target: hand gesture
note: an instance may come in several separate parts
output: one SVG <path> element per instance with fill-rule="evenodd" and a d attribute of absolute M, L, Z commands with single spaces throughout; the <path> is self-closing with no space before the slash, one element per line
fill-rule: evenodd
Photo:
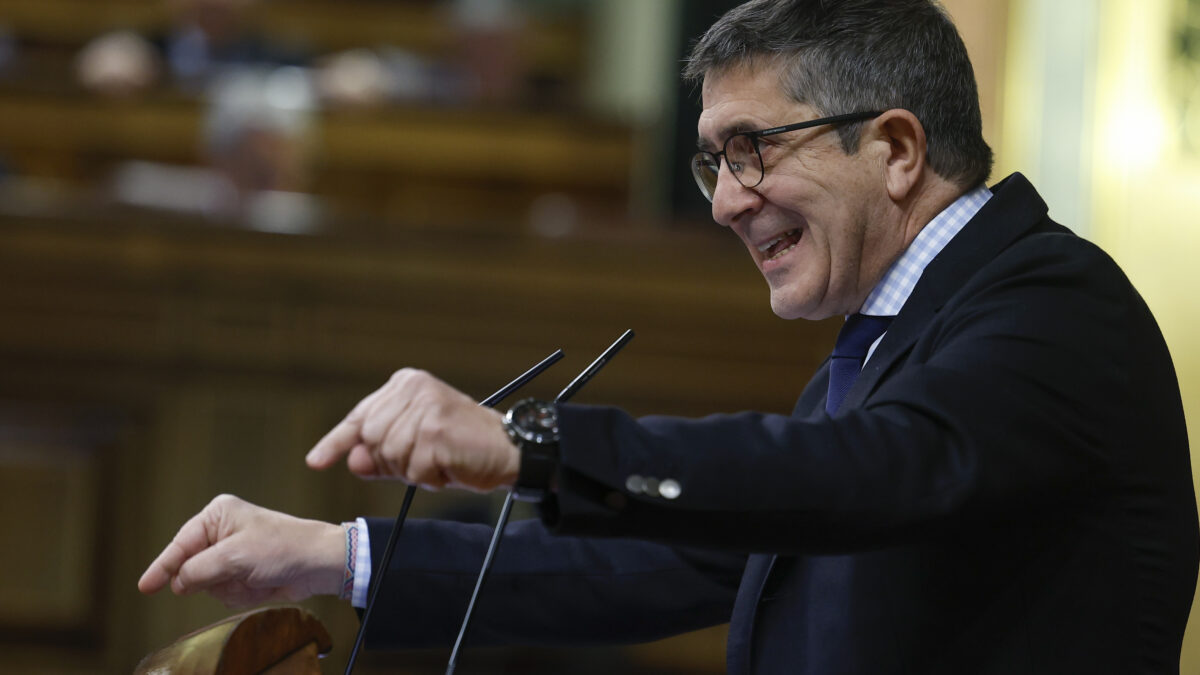
<path fill-rule="evenodd" d="M 172 541 L 145 571 L 138 583 L 139 590 L 147 594 L 155 593 L 169 583 L 173 592 L 180 595 L 204 591 L 231 607 L 245 607 L 271 601 L 293 602 L 318 594 L 339 594 L 343 582 L 346 550 L 344 529 L 339 525 L 297 518 L 256 506 L 230 495 L 220 495 L 181 528 Z"/>
<path fill-rule="evenodd" d="M 472 399 L 423 371 L 407 369 L 397 372 L 385 385 L 365 398 L 311 450 L 306 459 L 311 468 L 326 469 L 345 456 L 349 470 L 362 477 L 387 477 L 430 488 L 449 486 L 484 491 L 514 484 L 519 466 L 519 452 L 508 437 L 499 412 L 480 407 Z"/>

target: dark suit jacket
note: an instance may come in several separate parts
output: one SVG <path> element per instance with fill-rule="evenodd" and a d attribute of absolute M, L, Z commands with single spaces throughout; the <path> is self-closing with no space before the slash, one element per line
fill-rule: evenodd
<path fill-rule="evenodd" d="M 930 265 L 834 418 L 823 413 L 827 374 L 824 368 L 809 382 L 790 417 L 747 413 L 692 420 L 630 417 L 617 409 L 567 405 L 561 407 L 562 461 L 557 494 L 543 504 L 543 521 L 514 525 L 483 596 L 472 642 L 570 643 L 644 640 L 730 619 L 728 662 L 730 673 L 1175 673 L 1200 555 L 1187 439 L 1176 379 L 1161 335 L 1140 297 L 1106 254 L 1047 219 L 1046 205 L 1018 174 L 995 187 L 995 196 Z M 451 639 L 487 540 L 486 529 L 418 521 L 407 526 L 384 592 L 390 607 L 412 608 L 416 621 L 392 613 L 368 643 L 442 645 Z M 678 481 L 678 498 L 630 493 L 625 486 L 630 475 Z M 386 522 L 372 522 L 372 541 L 386 541 Z"/>

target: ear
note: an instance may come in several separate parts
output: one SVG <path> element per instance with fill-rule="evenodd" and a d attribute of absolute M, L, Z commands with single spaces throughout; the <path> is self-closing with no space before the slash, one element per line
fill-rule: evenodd
<path fill-rule="evenodd" d="M 884 176 L 889 194 L 892 200 L 898 202 L 908 198 L 921 179 L 926 167 L 926 136 L 922 125 L 914 114 L 905 109 L 891 109 L 879 116 L 872 125 L 878 134 L 877 139 L 887 143 L 887 147 L 884 166 Z"/>

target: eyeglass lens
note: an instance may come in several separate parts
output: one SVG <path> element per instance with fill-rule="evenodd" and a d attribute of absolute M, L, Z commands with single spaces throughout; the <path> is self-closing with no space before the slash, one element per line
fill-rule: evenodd
<path fill-rule="evenodd" d="M 751 188 L 757 186 L 764 176 L 761 159 L 750 137 L 744 134 L 736 134 L 727 140 L 724 147 L 724 160 L 733 175 L 743 186 Z M 692 167 L 693 175 L 699 188 L 708 200 L 712 201 L 717 184 L 720 167 L 720 161 L 714 153 L 700 152 L 693 158 Z"/>

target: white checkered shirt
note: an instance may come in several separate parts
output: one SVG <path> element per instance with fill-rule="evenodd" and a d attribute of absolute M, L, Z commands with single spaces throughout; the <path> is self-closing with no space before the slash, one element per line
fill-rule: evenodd
<path fill-rule="evenodd" d="M 892 265 L 866 299 L 859 313 L 876 316 L 895 316 L 900 312 L 929 263 L 983 206 L 993 195 L 985 185 L 981 185 L 961 196 L 926 225 L 902 255 Z M 869 359 L 879 341 L 871 345 L 866 359 Z"/>
<path fill-rule="evenodd" d="M 926 225 L 903 254 L 891 266 L 867 298 L 859 313 L 876 316 L 896 316 L 907 300 L 928 264 L 984 205 L 993 195 L 986 186 L 981 186 L 961 196 Z"/>

